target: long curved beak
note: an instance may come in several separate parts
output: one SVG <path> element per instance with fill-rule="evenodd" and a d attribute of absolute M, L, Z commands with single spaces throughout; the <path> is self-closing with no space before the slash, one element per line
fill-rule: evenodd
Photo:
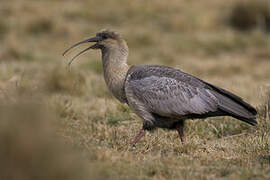
<path fill-rule="evenodd" d="M 64 56 L 65 54 L 75 47 L 77 47 L 77 46 L 85 43 L 94 42 L 98 42 L 102 39 L 100 37 L 96 36 L 97 37 L 90 38 L 86 40 L 79 42 L 73 45 L 69 48 L 64 51 L 62 55 Z M 91 46 L 87 48 L 80 52 L 72 58 L 68 64 L 71 65 L 72 61 L 77 57 L 85 52 L 95 46 L 94 44 L 93 46 Z"/>
<path fill-rule="evenodd" d="M 90 42 L 97 42 L 101 40 L 100 37 L 92 37 L 94 38 L 90 38 L 83 41 L 77 43 L 73 45 L 64 51 L 62 55 L 64 56 L 65 54 L 73 48 L 78 46 L 79 45 Z"/>

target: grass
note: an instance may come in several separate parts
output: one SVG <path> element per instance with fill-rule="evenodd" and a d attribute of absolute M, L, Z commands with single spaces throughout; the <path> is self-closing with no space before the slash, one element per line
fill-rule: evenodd
<path fill-rule="evenodd" d="M 270 49 L 269 32 L 258 25 L 248 30 L 237 29 L 228 22 L 228 18 L 235 16 L 233 9 L 239 7 L 239 2 L 235 0 L 223 1 L 180 1 L 173 0 L 169 3 L 161 0 L 151 2 L 140 0 L 132 2 L 123 0 L 117 2 L 113 0 L 87 1 L 24 1 L 15 0 L 2 2 L 0 8 L 0 41 L 1 45 L 0 54 L 0 143 L 0 179 L 207 179 L 270 179 L 270 158 L 269 83 Z M 238 94 L 258 109 L 258 126 L 252 127 L 230 117 L 222 117 L 187 121 L 186 132 L 187 145 L 182 145 L 176 132 L 159 129 L 146 134 L 134 149 L 129 144 L 130 140 L 136 135 L 141 127 L 141 120 L 125 105 L 120 104 L 109 92 L 103 79 L 100 52 L 90 51 L 74 61 L 70 69 L 66 65 L 73 55 L 80 51 L 79 47 L 66 57 L 61 56 L 62 52 L 72 44 L 92 36 L 101 28 L 112 28 L 120 32 L 127 41 L 130 49 L 129 64 L 161 64 L 175 67 Z M 256 9 L 256 14 L 264 13 L 267 20 L 269 10 Z"/>
<path fill-rule="evenodd" d="M 44 78 L 44 87 L 47 91 L 51 93 L 56 92 L 67 93 L 77 95 L 82 95 L 84 92 L 85 83 L 85 79 L 83 75 L 79 73 L 73 72 L 75 71 L 71 71 L 67 68 L 65 69 L 62 67 L 55 67 L 55 68 L 48 72 L 46 72 L 47 74 Z"/>
<path fill-rule="evenodd" d="M 38 19 L 36 20 L 34 21 L 36 22 L 33 22 L 27 26 L 27 30 L 29 34 L 34 35 L 39 35 L 51 33 L 53 30 L 53 26 L 54 28 L 52 21 L 49 19 Z"/>
<path fill-rule="evenodd" d="M 255 28 L 259 28 L 264 31 L 269 32 L 270 28 L 270 6 L 268 2 L 264 0 L 260 0 L 255 2 L 253 1 L 243 1 L 236 4 L 232 9 L 232 10 L 231 14 L 229 18 L 229 22 L 231 26 L 237 29 L 247 31 Z"/>

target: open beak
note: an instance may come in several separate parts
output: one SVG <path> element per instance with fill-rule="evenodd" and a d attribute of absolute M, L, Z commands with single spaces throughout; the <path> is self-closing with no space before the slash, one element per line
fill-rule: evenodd
<path fill-rule="evenodd" d="M 79 42 L 71 46 L 71 47 L 64 51 L 63 55 L 62 53 L 63 56 L 73 48 L 78 46 L 79 45 L 86 43 L 93 42 L 98 42 L 102 39 L 100 37 L 96 36 L 97 37 L 90 38 L 86 40 Z M 92 49 L 96 47 L 96 44 L 93 45 L 89 47 L 88 47 L 82 51 L 80 52 L 76 55 L 70 60 L 69 65 L 73 62 L 72 61 L 80 55 L 89 50 L 90 49 Z"/>

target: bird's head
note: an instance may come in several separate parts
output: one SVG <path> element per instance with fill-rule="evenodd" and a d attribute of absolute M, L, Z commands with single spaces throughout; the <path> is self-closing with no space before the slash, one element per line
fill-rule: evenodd
<path fill-rule="evenodd" d="M 88 47 L 76 55 L 72 58 L 69 64 L 77 57 L 83 53 L 91 49 L 101 49 L 102 53 L 105 53 L 111 51 L 118 51 L 123 53 L 124 54 L 128 54 L 128 49 L 127 45 L 125 41 L 117 32 L 110 30 L 104 29 L 106 30 L 102 30 L 96 33 L 96 36 L 77 43 L 73 45 L 64 52 L 63 55 L 64 56 L 68 51 L 77 46 L 86 43 L 92 43 L 94 42 L 95 44 Z"/>

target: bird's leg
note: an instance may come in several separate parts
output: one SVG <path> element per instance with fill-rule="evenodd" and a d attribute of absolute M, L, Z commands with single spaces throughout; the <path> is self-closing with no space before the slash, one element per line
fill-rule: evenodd
<path fill-rule="evenodd" d="M 183 145 L 184 144 L 185 144 L 184 128 L 184 121 L 180 121 L 178 124 L 177 122 L 176 129 L 178 132 L 180 139 Z"/>
<path fill-rule="evenodd" d="M 145 130 L 143 129 L 142 129 L 140 131 L 136 136 L 131 142 L 131 143 L 134 147 L 135 145 L 145 134 Z"/>

